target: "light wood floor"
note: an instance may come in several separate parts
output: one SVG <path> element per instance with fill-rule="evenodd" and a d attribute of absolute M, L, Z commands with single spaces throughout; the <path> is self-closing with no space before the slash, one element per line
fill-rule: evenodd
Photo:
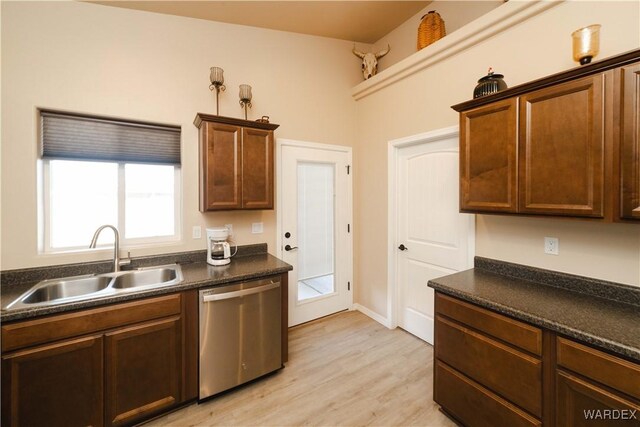
<path fill-rule="evenodd" d="M 456 426 L 443 415 L 432 400 L 432 370 L 433 350 L 431 346 L 400 329 L 390 330 L 358 312 L 344 312 L 290 329 L 290 356 L 285 368 L 274 375 L 201 404 L 195 404 L 151 422 L 145 426 L 362 426 L 368 425 L 385 426 Z"/>

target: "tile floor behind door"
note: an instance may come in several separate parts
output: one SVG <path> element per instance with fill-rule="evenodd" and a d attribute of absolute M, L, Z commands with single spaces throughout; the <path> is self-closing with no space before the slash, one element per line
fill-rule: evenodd
<path fill-rule="evenodd" d="M 298 283 L 298 296 L 299 300 L 303 300 L 331 293 L 334 291 L 334 274 L 300 280 Z"/>
<path fill-rule="evenodd" d="M 436 426 L 451 427 L 456 426 L 438 410 L 432 398 L 433 347 L 400 329 L 390 330 L 358 312 L 351 311 L 331 316 L 290 329 L 290 359 L 285 368 L 274 375 L 211 400 L 201 405 L 193 405 L 153 421 L 148 426 L 341 426 L 375 425 L 380 426 Z"/>

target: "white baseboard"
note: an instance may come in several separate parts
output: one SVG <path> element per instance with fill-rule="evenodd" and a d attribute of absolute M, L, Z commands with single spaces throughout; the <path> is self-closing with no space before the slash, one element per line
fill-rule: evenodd
<path fill-rule="evenodd" d="M 386 327 L 391 329 L 389 320 L 385 317 L 373 311 L 372 310 L 357 303 L 354 303 L 352 309 L 359 311 L 369 317 Z"/>

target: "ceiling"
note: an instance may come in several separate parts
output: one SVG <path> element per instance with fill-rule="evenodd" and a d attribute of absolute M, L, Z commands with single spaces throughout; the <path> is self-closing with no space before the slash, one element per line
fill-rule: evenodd
<path fill-rule="evenodd" d="M 89 0 L 89 2 L 110 6 L 217 21 L 334 38 L 371 44 L 375 42 L 427 6 L 431 1 L 251 1 L 237 0 L 221 1 L 98 1 Z"/>

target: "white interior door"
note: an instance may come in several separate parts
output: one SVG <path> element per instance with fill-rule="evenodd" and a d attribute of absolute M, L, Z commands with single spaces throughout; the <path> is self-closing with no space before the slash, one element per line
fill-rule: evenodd
<path fill-rule="evenodd" d="M 343 147 L 338 150 L 315 145 L 307 146 L 281 145 L 280 188 L 281 224 L 280 228 L 281 258 L 295 267 L 289 274 L 289 327 L 350 308 L 352 304 L 351 274 L 352 266 L 350 222 L 351 216 L 350 181 L 350 169 L 351 151 Z"/>
<path fill-rule="evenodd" d="M 428 342 L 433 344 L 434 314 L 434 291 L 427 286 L 427 280 L 470 268 L 473 256 L 474 220 L 473 215 L 459 213 L 458 132 L 448 132 L 440 139 L 427 138 L 428 142 L 422 142 L 397 148 L 396 163 L 397 230 L 395 242 L 397 282 L 397 322 L 400 327 Z"/>

